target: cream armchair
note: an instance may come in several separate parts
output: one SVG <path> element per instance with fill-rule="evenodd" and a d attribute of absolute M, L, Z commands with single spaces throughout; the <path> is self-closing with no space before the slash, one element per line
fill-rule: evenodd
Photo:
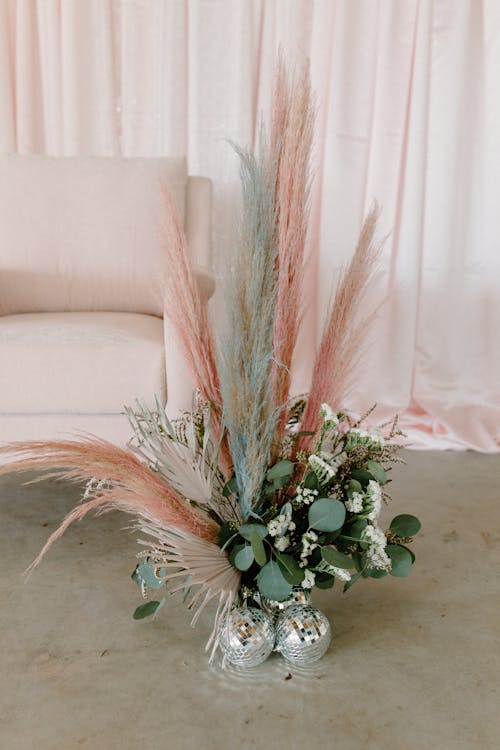
<path fill-rule="evenodd" d="M 0 441 L 61 437 L 76 431 L 90 432 L 122 444 L 130 435 L 122 407 L 138 398 L 151 402 L 154 394 L 167 403 L 170 414 L 190 404 L 191 384 L 164 320 L 161 281 L 167 270 L 162 243 L 162 200 L 159 180 L 166 181 L 183 219 L 194 266 L 206 301 L 215 287 L 210 273 L 211 185 L 207 178 L 189 177 L 183 159 L 70 158 L 6 156 L 0 159 Z"/>

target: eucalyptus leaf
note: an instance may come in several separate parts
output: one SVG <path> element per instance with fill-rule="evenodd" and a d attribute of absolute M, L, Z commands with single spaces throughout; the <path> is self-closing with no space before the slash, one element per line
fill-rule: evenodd
<path fill-rule="evenodd" d="M 329 498 L 319 498 L 313 502 L 308 511 L 308 519 L 310 527 L 320 531 L 331 532 L 341 528 L 344 522 L 346 514 L 346 510 L 344 504 L 337 499 Z"/>
<path fill-rule="evenodd" d="M 377 462 L 372 460 L 368 460 L 367 465 L 369 471 L 373 476 L 378 483 L 382 485 L 387 483 L 387 474 L 384 468 L 381 464 Z"/>
<path fill-rule="evenodd" d="M 283 575 L 287 582 L 293 585 L 299 585 L 304 580 L 305 572 L 303 568 L 301 568 L 297 560 L 290 555 L 279 553 L 275 549 L 275 553 Z"/>
<path fill-rule="evenodd" d="M 323 560 L 328 563 L 328 564 L 341 569 L 351 569 L 355 567 L 352 558 L 344 554 L 332 547 L 329 546 L 320 548 Z"/>
<path fill-rule="evenodd" d="M 421 524 L 419 519 L 412 515 L 406 514 L 402 514 L 395 517 L 390 524 L 390 530 L 396 535 L 402 537 L 413 537 L 421 530 Z"/>
<path fill-rule="evenodd" d="M 354 493 L 363 494 L 363 489 L 361 483 L 355 479 L 351 479 L 348 484 L 346 488 L 346 493 L 350 499 Z"/>
<path fill-rule="evenodd" d="M 409 550 L 399 545 L 390 544 L 386 546 L 386 551 L 391 561 L 392 566 L 391 575 L 398 577 L 404 577 L 408 575 L 412 567 L 412 558 Z"/>
<path fill-rule="evenodd" d="M 367 567 L 366 572 L 367 576 L 374 579 L 378 579 L 384 577 L 388 575 L 388 571 L 381 569 Z"/>
<path fill-rule="evenodd" d="M 230 557 L 230 559 L 233 565 L 240 571 L 245 571 L 250 568 L 254 561 L 254 552 L 251 545 L 238 545 L 233 548 Z"/>
<path fill-rule="evenodd" d="M 270 468 L 267 473 L 266 477 L 268 481 L 290 477 L 293 472 L 294 468 L 294 462 L 284 459 L 279 461 Z"/>
<path fill-rule="evenodd" d="M 153 601 L 148 601 L 141 605 L 137 607 L 133 614 L 133 618 L 136 620 L 140 620 L 152 615 L 161 607 L 165 600 L 160 601 L 152 600 Z"/>
<path fill-rule="evenodd" d="M 245 524 L 239 527 L 239 533 L 246 541 L 251 541 L 251 537 L 254 532 L 262 539 L 266 537 L 268 533 L 267 527 L 261 524 Z"/>
<path fill-rule="evenodd" d="M 256 561 L 261 567 L 266 564 L 267 558 L 266 553 L 262 539 L 260 535 L 254 530 L 251 535 L 251 547 Z"/>
<path fill-rule="evenodd" d="M 374 476 L 368 471 L 364 469 L 352 469 L 351 474 L 352 478 L 358 481 L 364 489 L 367 486 L 369 481 L 374 479 Z"/>
<path fill-rule="evenodd" d="M 343 589 L 344 594 L 346 592 L 359 580 L 361 576 L 361 572 L 358 572 L 351 576 L 350 580 L 345 583 Z"/>
<path fill-rule="evenodd" d="M 292 585 L 286 580 L 278 563 L 274 561 L 270 561 L 262 568 L 257 577 L 258 588 L 260 592 L 264 597 L 277 601 L 282 601 L 288 598 L 292 589 Z"/>
<path fill-rule="evenodd" d="M 334 576 L 324 572 L 316 572 L 315 577 L 315 586 L 320 589 L 328 589 L 333 587 L 335 582 L 335 578 Z"/>
<path fill-rule="evenodd" d="M 306 474 L 302 483 L 303 487 L 307 489 L 313 489 L 318 490 L 319 486 L 318 479 L 314 471 L 310 471 Z"/>

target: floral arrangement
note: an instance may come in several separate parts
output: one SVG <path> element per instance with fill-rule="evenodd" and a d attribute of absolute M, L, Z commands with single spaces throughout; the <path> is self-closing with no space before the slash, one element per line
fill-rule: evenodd
<path fill-rule="evenodd" d="M 296 77 L 289 76 L 280 58 L 276 77 L 269 137 L 262 129 L 258 153 L 236 148 L 241 162 L 242 216 L 239 241 L 225 277 L 226 320 L 221 339 L 217 339 L 190 267 L 186 240 L 170 196 L 165 189 L 165 250 L 170 266 L 177 270 L 165 282 L 166 313 L 171 319 L 196 388 L 191 411 L 170 422 L 158 399 L 153 410 L 142 403 L 126 410 L 134 435 L 125 450 L 93 436 L 73 440 L 14 443 L 0 447 L 4 460 L 0 473 L 50 469 L 48 476 L 85 484 L 82 501 L 54 532 L 31 567 L 35 567 L 53 542 L 74 522 L 91 511 L 102 512 L 117 509 L 133 515 L 142 550 L 132 577 L 147 600 L 133 613 L 136 620 L 155 613 L 164 605 L 167 593 L 182 591 L 195 620 L 207 604 L 215 602 L 214 628 L 208 645 L 213 653 L 219 645 L 227 661 L 240 666 L 259 664 L 275 646 L 287 658 L 303 664 L 320 657 L 329 644 L 330 628 L 326 618 L 308 603 L 311 588 L 331 588 L 338 578 L 346 591 L 361 577 L 407 576 L 416 558 L 407 546 L 421 526 L 415 516 L 397 515 L 386 531 L 379 525 L 392 463 L 399 460 L 397 420 L 378 430 L 364 429 L 365 419 L 355 420 L 341 408 L 354 384 L 365 335 L 374 314 L 358 320 L 359 305 L 377 262 L 380 246 L 375 240 L 377 208 L 372 209 L 364 222 L 354 255 L 338 281 L 315 361 L 309 395 L 291 399 L 291 370 L 303 304 L 302 285 L 310 187 L 309 163 L 314 124 L 314 113 L 307 64 Z M 165 591 L 162 597 L 149 598 L 151 590 Z"/>

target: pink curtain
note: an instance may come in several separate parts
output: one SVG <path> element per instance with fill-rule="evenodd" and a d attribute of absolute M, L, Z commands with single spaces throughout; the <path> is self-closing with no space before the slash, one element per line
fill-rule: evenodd
<path fill-rule="evenodd" d="M 252 144 L 261 112 L 268 110 L 275 56 L 281 43 L 291 63 L 308 54 L 317 98 L 318 120 L 307 284 L 312 302 L 307 310 L 295 377 L 297 391 L 306 389 L 314 343 L 318 338 L 338 269 L 351 253 L 362 218 L 374 197 L 382 204 L 381 234 L 389 234 L 372 296 L 385 299 L 350 407 L 360 412 L 377 401 L 379 419 L 398 411 L 415 447 L 470 447 L 484 451 L 498 450 L 500 433 L 500 249 L 500 108 L 497 89 L 500 78 L 500 3 L 493 0 L 0 0 L 0 151 L 62 155 L 87 154 L 142 156 L 187 154 L 190 172 L 211 176 L 215 186 L 215 269 L 220 275 L 234 239 L 238 189 L 238 163 L 226 139 Z"/>

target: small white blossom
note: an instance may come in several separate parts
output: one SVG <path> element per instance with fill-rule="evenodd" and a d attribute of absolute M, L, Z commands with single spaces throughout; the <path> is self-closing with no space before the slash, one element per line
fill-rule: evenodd
<path fill-rule="evenodd" d="M 384 532 L 379 527 L 375 525 L 367 525 L 362 534 L 361 538 L 370 544 L 366 552 L 366 558 L 369 565 L 374 568 L 378 569 L 387 570 L 391 570 L 391 562 L 385 550 L 387 543 L 387 539 Z"/>
<path fill-rule="evenodd" d="M 365 529 L 363 530 L 361 538 L 372 546 L 384 549 L 387 543 L 387 539 L 383 531 L 378 526 L 374 525 L 367 525 Z"/>
<path fill-rule="evenodd" d="M 391 569 L 391 561 L 385 550 L 386 549 L 371 547 L 366 551 L 366 558 L 368 563 L 372 568 L 385 570 L 390 571 Z"/>
<path fill-rule="evenodd" d="M 367 508 L 369 511 L 367 518 L 371 520 L 377 520 L 380 514 L 382 505 L 382 490 L 378 482 L 370 479 L 366 492 Z"/>
<path fill-rule="evenodd" d="M 277 538 L 274 544 L 275 548 L 279 551 L 283 552 L 287 549 L 290 544 L 290 539 L 288 535 L 287 535 Z"/>
<path fill-rule="evenodd" d="M 346 461 L 347 456 L 344 452 L 334 457 L 324 453 L 319 454 L 311 454 L 308 459 L 308 463 L 316 474 L 320 482 L 324 484 L 334 478 L 337 473 L 340 466 Z"/>
<path fill-rule="evenodd" d="M 351 498 L 347 499 L 345 503 L 346 509 L 352 513 L 360 513 L 363 509 L 364 497 L 363 493 L 353 492 Z"/>
<path fill-rule="evenodd" d="M 301 541 L 302 547 L 300 558 L 301 556 L 301 562 L 299 563 L 303 568 L 306 563 L 307 559 L 313 550 L 318 546 L 316 542 L 317 542 L 318 537 L 313 531 L 309 531 L 303 534 Z"/>
<path fill-rule="evenodd" d="M 306 569 L 304 579 L 301 585 L 304 589 L 313 587 L 315 583 L 315 574 L 311 571 Z"/>
<path fill-rule="evenodd" d="M 324 427 L 327 429 L 335 429 L 339 424 L 339 420 L 337 415 L 329 405 L 323 402 L 320 409 L 320 414 L 323 419 Z"/>
<path fill-rule="evenodd" d="M 287 505 L 282 513 L 275 518 L 268 522 L 267 527 L 270 536 L 275 537 L 282 537 L 289 531 L 295 530 L 296 526 L 295 522 L 292 521 L 292 517 L 291 510 L 286 510 L 286 507 L 290 508 L 291 506 Z"/>
<path fill-rule="evenodd" d="M 351 575 L 348 570 L 343 569 L 335 566 L 330 566 L 329 572 L 331 572 L 334 576 L 340 580 L 345 581 L 350 581 Z"/>
<path fill-rule="evenodd" d="M 306 505 L 308 505 L 313 502 L 318 495 L 318 490 L 300 487 L 298 486 L 295 500 L 300 503 L 300 502 Z"/>

